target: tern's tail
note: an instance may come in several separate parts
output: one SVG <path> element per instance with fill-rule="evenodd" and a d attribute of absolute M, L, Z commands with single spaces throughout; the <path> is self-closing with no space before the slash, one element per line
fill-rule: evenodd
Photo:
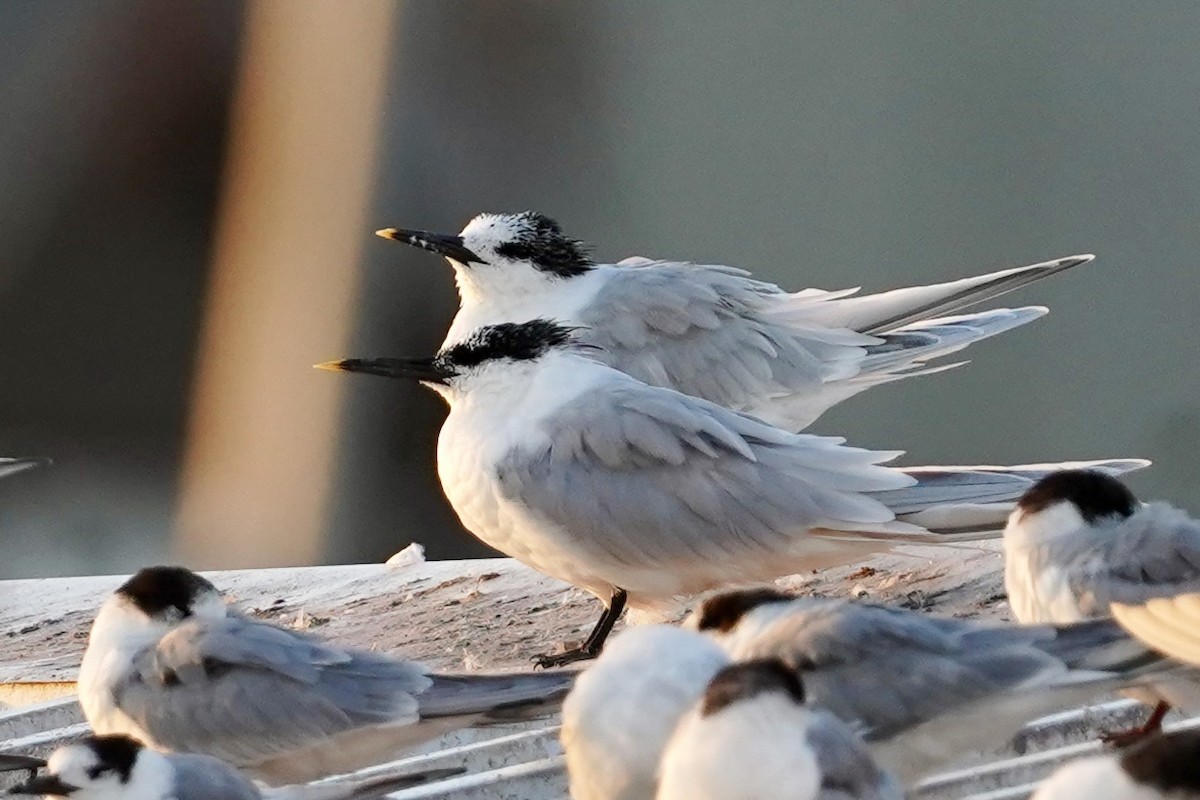
<path fill-rule="evenodd" d="M 1074 267 L 1091 262 L 1095 256 L 1085 254 L 1062 258 L 1046 262 L 933 285 L 903 288 L 866 296 L 836 298 L 827 303 L 820 321 L 838 327 L 843 327 L 869 334 L 881 335 L 913 323 L 955 313 L 983 301 L 995 298 L 1026 285 Z"/>
<path fill-rule="evenodd" d="M 41 458 L 0 458 L 0 478 L 12 475 L 41 466 L 45 466 L 52 463 L 49 459 Z"/>
<path fill-rule="evenodd" d="M 900 520 L 927 530 L 926 535 L 916 532 L 899 536 L 906 541 L 941 543 L 996 538 L 1002 534 L 1008 516 L 1018 499 L 1041 478 L 1053 472 L 1068 469 L 1092 469 L 1116 476 L 1149 466 L 1151 462 L 1143 459 L 1109 459 L 1105 460 L 1004 466 L 927 466 L 903 468 L 904 472 L 917 479 L 916 485 L 900 489 L 876 492 L 870 495 L 892 510 Z"/>
<path fill-rule="evenodd" d="M 1013 309 L 1004 308 L 971 314 L 920 321 L 879 335 L 884 340 L 881 344 L 869 346 L 859 374 L 847 381 L 852 385 L 865 384 L 864 388 L 905 378 L 945 371 L 969 362 L 961 361 L 950 364 L 929 365 L 928 362 L 959 352 L 975 342 L 1001 334 L 1045 316 L 1049 309 L 1041 306 L 1031 306 Z"/>
<path fill-rule="evenodd" d="M 467 715 L 483 715 L 487 720 L 499 722 L 540 717 L 557 711 L 577 676 L 574 671 L 486 674 L 431 674 L 432 686 L 419 696 L 419 713 L 422 719 Z"/>

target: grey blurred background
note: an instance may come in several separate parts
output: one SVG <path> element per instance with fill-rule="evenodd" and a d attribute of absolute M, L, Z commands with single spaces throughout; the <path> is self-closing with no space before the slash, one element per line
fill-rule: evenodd
<path fill-rule="evenodd" d="M 1097 263 L 1007 297 L 1005 303 L 1050 305 L 1050 317 L 970 350 L 971 367 L 872 391 L 825 415 L 815 428 L 867 446 L 908 449 L 907 463 L 1005 462 L 1138 455 L 1158 462 L 1133 480 L 1136 491 L 1200 510 L 1192 456 L 1200 446 L 1197 195 L 1200 188 L 1200 5 L 1098 1 L 952 4 L 532 2 L 121 2 L 0 4 L 0 454 L 51 456 L 56 466 L 0 483 L 0 577 L 117 572 L 173 558 L 201 568 L 381 560 L 415 539 L 436 559 L 488 552 L 460 529 L 439 492 L 433 464 L 441 401 L 418 387 L 316 372 L 310 364 L 339 356 L 428 354 L 439 342 L 456 306 L 450 269 L 436 258 L 372 237 L 374 228 L 395 225 L 455 232 L 477 211 L 540 209 L 610 260 L 637 254 L 737 264 L 790 288 L 888 287 L 947 279 L 1079 252 L 1097 252 Z"/>

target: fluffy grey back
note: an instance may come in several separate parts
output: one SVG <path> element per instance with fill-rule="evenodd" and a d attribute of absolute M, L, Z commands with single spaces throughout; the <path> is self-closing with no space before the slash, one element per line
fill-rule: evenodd
<path fill-rule="evenodd" d="M 417 720 L 417 695 L 431 685 L 421 666 L 375 653 L 335 647 L 307 635 L 237 616 L 219 620 L 193 620 L 178 627 L 136 656 L 134 671 L 112 691 L 118 707 L 131 718 L 160 746 L 171 750 L 212 755 L 237 765 L 251 764 L 362 725 Z"/>

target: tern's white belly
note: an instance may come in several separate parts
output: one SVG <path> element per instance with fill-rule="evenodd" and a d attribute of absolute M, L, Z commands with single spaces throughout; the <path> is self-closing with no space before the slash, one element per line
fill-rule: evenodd
<path fill-rule="evenodd" d="M 650 564 L 643 566 L 617 561 L 598 543 L 592 543 L 577 532 L 573 535 L 531 509 L 509 499 L 502 494 L 491 459 L 486 458 L 479 448 L 460 445 L 444 446 L 439 442 L 438 472 L 444 492 L 465 527 L 485 543 L 541 572 L 589 591 L 606 601 L 616 588 L 627 589 L 633 607 L 653 605 L 655 600 L 668 599 L 684 591 L 677 574 Z"/>

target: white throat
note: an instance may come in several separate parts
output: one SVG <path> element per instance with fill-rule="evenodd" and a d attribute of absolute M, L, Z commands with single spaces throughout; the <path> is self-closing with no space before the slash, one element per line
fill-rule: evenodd
<path fill-rule="evenodd" d="M 590 303 L 601 286 L 607 273 L 599 268 L 580 275 L 565 278 L 541 271 L 527 264 L 509 262 L 496 265 L 474 265 L 467 267 L 451 261 L 460 297 L 460 308 L 442 345 L 446 347 L 463 341 L 477 328 L 507 322 L 525 322 L 539 318 L 553 319 L 568 325 L 578 324 L 580 312 Z"/>

